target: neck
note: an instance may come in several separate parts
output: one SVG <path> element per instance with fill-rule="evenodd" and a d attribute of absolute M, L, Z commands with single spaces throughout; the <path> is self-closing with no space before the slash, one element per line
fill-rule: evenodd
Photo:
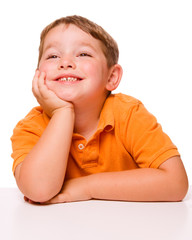
<path fill-rule="evenodd" d="M 98 125 L 101 111 L 103 107 L 105 100 L 105 99 L 100 102 L 96 101 L 95 102 L 85 106 L 75 106 L 75 123 L 74 132 L 79 134 L 86 138 L 87 140 L 91 138 L 92 135 L 96 132 Z"/>

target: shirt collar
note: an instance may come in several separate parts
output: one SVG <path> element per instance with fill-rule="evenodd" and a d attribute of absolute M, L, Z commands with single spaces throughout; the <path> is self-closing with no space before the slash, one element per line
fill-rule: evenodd
<path fill-rule="evenodd" d="M 100 118 L 97 131 L 102 131 L 104 130 L 108 132 L 112 130 L 114 127 L 114 115 L 113 111 L 114 99 L 114 95 L 112 94 L 110 94 L 107 98 L 102 109 L 100 116 Z"/>
<path fill-rule="evenodd" d="M 105 102 L 101 111 L 99 122 L 98 126 L 97 131 L 101 132 L 105 130 L 106 132 L 110 132 L 114 127 L 114 114 L 113 110 L 114 100 L 115 95 L 114 94 L 110 94 L 105 101 Z M 49 124 L 50 119 L 44 111 L 42 109 L 43 115 L 44 120 L 48 126 L 48 122 Z"/>

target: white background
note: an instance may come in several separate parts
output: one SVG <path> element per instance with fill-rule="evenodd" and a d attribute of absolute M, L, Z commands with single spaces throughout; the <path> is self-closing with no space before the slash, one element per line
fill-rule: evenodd
<path fill-rule="evenodd" d="M 191 156 L 192 134 L 192 92 L 192 0 L 126 0 L 110 1 L 98 0 L 93 1 L 87 0 L 73 0 L 69 1 L 63 0 L 46 1 L 7 0 L 0 3 L 0 115 L 0 187 L 16 187 L 12 173 L 11 144 L 10 139 L 13 129 L 17 122 L 27 114 L 31 108 L 38 105 L 31 92 L 31 83 L 37 63 L 40 32 L 45 26 L 57 18 L 75 14 L 84 16 L 97 23 L 110 33 L 118 43 L 120 51 L 120 63 L 124 70 L 122 82 L 116 92 L 122 92 L 140 99 L 144 103 L 148 110 L 154 114 L 162 125 L 164 130 L 177 146 L 180 152 L 190 180 L 192 184 L 192 160 Z"/>

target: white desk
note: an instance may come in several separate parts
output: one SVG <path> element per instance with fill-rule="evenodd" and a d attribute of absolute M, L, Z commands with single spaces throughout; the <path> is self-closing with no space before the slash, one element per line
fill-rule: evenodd
<path fill-rule="evenodd" d="M 145 240 L 192 240 L 192 187 L 184 201 L 176 203 L 142 203 L 128 202 L 100 201 L 92 200 L 92 201 L 69 203 L 43 206 L 34 205 L 24 202 L 22 194 L 16 189 L 2 189 L 0 191 L 0 239 L 5 240 L 59 240 L 63 239 L 70 240 L 76 240 L 80 239 L 87 240 L 136 240 L 140 239 Z"/>

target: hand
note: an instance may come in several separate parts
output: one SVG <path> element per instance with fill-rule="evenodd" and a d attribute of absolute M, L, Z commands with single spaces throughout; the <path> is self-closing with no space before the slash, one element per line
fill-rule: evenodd
<path fill-rule="evenodd" d="M 51 204 L 68 202 L 81 201 L 91 200 L 91 197 L 88 186 L 88 176 L 84 176 L 86 177 L 81 177 L 69 180 L 65 182 L 60 193 L 48 201 L 40 204 Z"/>
<path fill-rule="evenodd" d="M 72 108 L 73 110 L 73 104 L 69 102 L 67 102 L 59 98 L 53 91 L 49 90 L 45 83 L 45 77 L 46 77 L 44 72 L 40 72 L 39 70 L 36 70 L 35 76 L 34 76 L 32 85 L 32 89 L 33 93 L 37 100 L 44 110 L 48 115 L 48 116 L 52 117 L 55 112 L 61 109 L 68 108 Z"/>
<path fill-rule="evenodd" d="M 41 204 L 38 202 L 33 201 L 25 196 L 24 195 L 24 200 L 29 203 L 32 204 Z"/>

